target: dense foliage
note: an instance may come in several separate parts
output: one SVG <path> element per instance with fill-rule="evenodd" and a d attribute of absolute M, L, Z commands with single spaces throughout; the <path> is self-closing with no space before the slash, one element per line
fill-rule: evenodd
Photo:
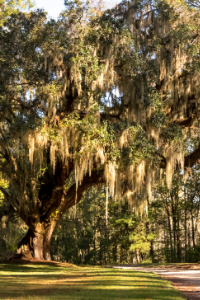
<path fill-rule="evenodd" d="M 197 163 L 200 155 L 198 120 L 199 116 L 199 19 L 199 8 L 196 2 L 182 0 L 176 1 L 162 0 L 124 1 L 113 9 L 102 11 L 100 6 L 95 8 L 91 2 L 71 1 L 65 0 L 66 9 L 57 21 L 47 19 L 46 14 L 40 10 L 25 13 L 16 11 L 5 20 L 0 29 L 0 169 L 3 179 L 10 184 L 6 187 L 0 186 L 1 193 L 30 229 L 18 247 L 25 246 L 38 259 L 50 259 L 50 245 L 52 233 L 66 211 L 80 201 L 84 192 L 92 186 L 106 184 L 106 216 L 108 216 L 108 197 L 114 197 L 121 201 L 128 200 L 130 211 L 141 212 L 147 208 L 147 202 L 152 200 L 152 189 L 156 181 L 162 178 L 162 169 L 166 174 L 167 189 L 171 189 L 174 171 L 179 169 L 183 172 Z"/>

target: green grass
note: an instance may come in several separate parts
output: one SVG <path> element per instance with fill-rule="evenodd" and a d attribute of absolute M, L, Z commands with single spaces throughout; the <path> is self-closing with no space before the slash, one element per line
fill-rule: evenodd
<path fill-rule="evenodd" d="M 152 300 L 184 300 L 179 291 L 173 288 L 170 282 L 166 281 L 151 273 L 130 271 L 125 270 L 95 267 L 82 267 L 57 265 L 50 265 L 42 264 L 0 264 L 0 299 L 41 300 L 57 300 L 61 299 L 72 300 L 124 300 L 129 299 Z"/>

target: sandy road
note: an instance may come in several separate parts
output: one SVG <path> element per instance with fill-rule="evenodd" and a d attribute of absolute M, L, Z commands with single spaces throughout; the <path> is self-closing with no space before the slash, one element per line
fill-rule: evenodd
<path fill-rule="evenodd" d="M 135 265 L 130 265 L 128 266 L 122 265 L 120 266 L 113 266 L 113 268 L 117 268 L 130 270 L 141 271 L 152 272 L 157 274 L 164 278 L 165 278 L 173 282 L 173 285 L 182 292 L 186 299 L 191 300 L 200 300 L 200 265 L 198 269 L 194 270 L 186 270 L 174 267 L 172 268 L 164 268 L 160 267 L 152 268 L 143 267 Z"/>

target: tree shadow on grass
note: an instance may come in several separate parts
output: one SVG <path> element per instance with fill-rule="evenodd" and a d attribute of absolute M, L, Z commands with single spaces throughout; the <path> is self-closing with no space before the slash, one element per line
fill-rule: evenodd
<path fill-rule="evenodd" d="M 132 270 L 123 270 L 107 269 L 88 267 L 80 267 L 76 268 L 64 267 L 57 268 L 45 264 L 23 265 L 13 265 L 5 264 L 0 266 L 0 275 L 3 270 L 0 280 L 0 299 L 20 299 L 24 300 L 28 299 L 55 300 L 63 299 L 70 300 L 123 300 L 127 299 L 150 300 L 177 300 L 181 299 L 179 292 L 172 290 L 165 285 L 165 282 L 161 282 L 159 277 L 145 272 L 135 272 Z M 119 277 L 123 278 L 121 281 Z"/>
<path fill-rule="evenodd" d="M 33 265 L 41 265 L 57 267 L 73 267 L 74 265 L 72 264 L 59 262 L 53 261 L 43 261 L 45 260 L 40 261 L 32 259 L 12 259 L 9 261 L 2 261 L 0 262 L 1 264 L 10 265 L 19 265 L 17 264 L 24 265 L 28 265 L 26 264 Z"/>
<path fill-rule="evenodd" d="M 115 269 L 111 269 L 105 268 L 105 270 L 101 268 L 95 268 L 87 266 L 88 267 L 77 267 L 77 269 L 73 267 L 59 267 L 53 268 L 55 267 L 50 267 L 50 268 L 43 264 L 39 264 L 39 268 L 36 264 L 34 266 L 28 265 L 14 264 L 16 265 L 4 264 L 0 264 L 0 271 L 6 272 L 19 273 L 31 273 L 29 274 L 24 275 L 27 276 L 38 276 L 42 273 L 46 273 L 48 275 L 41 274 L 42 277 L 42 275 L 46 276 L 50 276 L 49 272 L 50 274 L 51 272 L 53 276 L 62 276 L 69 272 L 70 273 L 74 273 L 75 275 L 70 274 L 69 276 L 75 276 L 73 277 L 81 276 L 79 277 L 86 276 L 92 276 L 90 277 L 99 276 L 123 276 L 136 278 L 137 277 L 149 278 L 150 276 L 155 277 L 155 275 L 153 274 L 146 276 L 147 273 L 142 271 L 126 270 Z M 56 274 L 57 271 L 60 271 L 60 273 Z M 77 273 L 82 273 L 78 276 Z M 20 274 L 20 276 L 23 276 L 23 275 Z"/>
<path fill-rule="evenodd" d="M 54 272 L 58 272 L 56 271 L 62 270 L 63 272 L 64 268 L 62 267 L 55 266 L 57 267 L 48 266 L 43 264 L 32 265 L 26 264 L 27 265 L 19 264 L 0 264 L 0 273 L 1 271 L 8 272 L 44 272 L 45 270 L 45 273 Z M 71 269 L 70 268 L 70 267 L 66 267 L 66 271 Z"/>
<path fill-rule="evenodd" d="M 55 299 L 78 300 L 118 300 L 116 299 L 123 300 L 127 299 L 136 300 L 146 300 L 144 299 L 153 300 L 177 300 L 182 298 L 176 298 L 180 296 L 179 292 L 172 290 L 165 290 L 161 288 L 152 289 L 149 287 L 142 286 L 142 288 L 126 289 L 122 289 L 118 288 L 114 289 L 102 288 L 86 288 L 82 286 L 76 285 L 76 287 L 54 287 L 50 286 L 48 287 L 26 288 L 23 292 L 19 290 L 12 291 L 4 290 L 1 294 L 1 299 L 15 299 L 26 296 L 22 299 L 28 299 L 29 295 L 33 300 L 34 298 L 39 299 Z"/>
<path fill-rule="evenodd" d="M 73 278 L 66 276 L 65 278 L 64 276 L 57 278 L 52 276 L 47 278 L 46 277 L 43 279 L 51 281 L 51 285 L 60 284 L 64 284 L 71 285 L 78 284 L 82 285 L 82 284 L 90 286 L 95 286 L 104 285 L 109 286 L 107 285 L 114 286 L 118 286 L 131 287 L 139 285 L 142 286 L 147 286 L 149 283 L 151 287 L 159 287 L 160 285 L 160 281 L 156 280 L 152 281 L 136 280 L 128 282 L 124 280 L 119 280 L 111 279 L 109 280 L 105 278 L 106 279 L 94 280 L 85 280 L 84 281 L 85 277 L 74 277 L 74 281 Z M 21 280 L 21 282 L 27 282 L 29 285 L 28 280 L 35 281 L 38 279 L 38 283 L 31 283 L 31 285 L 35 285 L 39 286 L 41 281 L 41 277 L 33 276 L 28 277 L 26 276 L 15 277 L 13 276 L 9 276 L 7 280 L 2 277 L 2 279 L 0 276 L 0 287 L 6 284 L 6 287 L 10 284 L 12 287 L 15 280 Z M 9 279 L 13 278 L 11 283 Z M 81 280 L 76 280 L 79 279 Z"/>
<path fill-rule="evenodd" d="M 4 280 L 8 277 L 8 278 L 12 276 L 14 279 L 14 277 L 23 278 L 34 278 L 39 280 L 44 279 L 53 279 L 66 278 L 70 279 L 77 278 L 94 278 L 107 277 L 106 281 L 107 280 L 113 280 L 108 278 L 111 277 L 121 277 L 126 278 L 129 280 L 147 282 L 151 282 L 156 280 L 159 281 L 159 277 L 155 276 L 146 276 L 139 274 L 134 275 L 120 274 L 122 273 L 116 274 L 81 274 L 79 275 L 77 271 L 77 274 L 68 274 L 63 272 L 59 274 L 53 273 L 49 274 L 50 272 L 49 273 L 45 271 L 44 273 L 36 271 L 32 273 L 28 272 L 29 273 L 24 275 L 22 271 L 18 270 L 16 275 L 11 273 L 16 273 L 14 272 L 7 274 L 2 273 L 2 278 L 3 276 Z M 137 280 L 137 278 L 142 278 L 142 280 Z M 1 270 L 0 272 L 0 279 L 1 277 Z"/>

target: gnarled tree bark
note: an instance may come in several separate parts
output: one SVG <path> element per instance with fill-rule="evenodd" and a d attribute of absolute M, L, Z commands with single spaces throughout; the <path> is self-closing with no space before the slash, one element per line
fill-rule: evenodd
<path fill-rule="evenodd" d="M 43 214 L 38 209 L 36 217 L 36 210 L 33 214 L 32 221 L 30 221 L 31 217 L 29 215 L 29 222 L 26 224 L 30 227 L 26 235 L 18 245 L 18 253 L 29 252 L 35 259 L 40 260 L 44 260 L 51 261 L 51 253 L 50 249 L 51 239 L 54 231 L 57 225 L 60 221 L 64 213 L 70 208 L 78 203 L 81 199 L 84 192 L 85 191 L 92 186 L 103 183 L 105 182 L 104 175 L 103 171 L 98 172 L 93 170 L 91 176 L 87 175 L 84 178 L 81 185 L 76 190 L 76 184 L 74 184 L 69 188 L 67 192 L 64 192 L 64 186 L 65 182 L 63 182 L 63 187 L 58 189 L 54 188 L 51 199 L 51 204 L 45 214 Z M 43 203 L 45 200 L 43 197 Z"/>

